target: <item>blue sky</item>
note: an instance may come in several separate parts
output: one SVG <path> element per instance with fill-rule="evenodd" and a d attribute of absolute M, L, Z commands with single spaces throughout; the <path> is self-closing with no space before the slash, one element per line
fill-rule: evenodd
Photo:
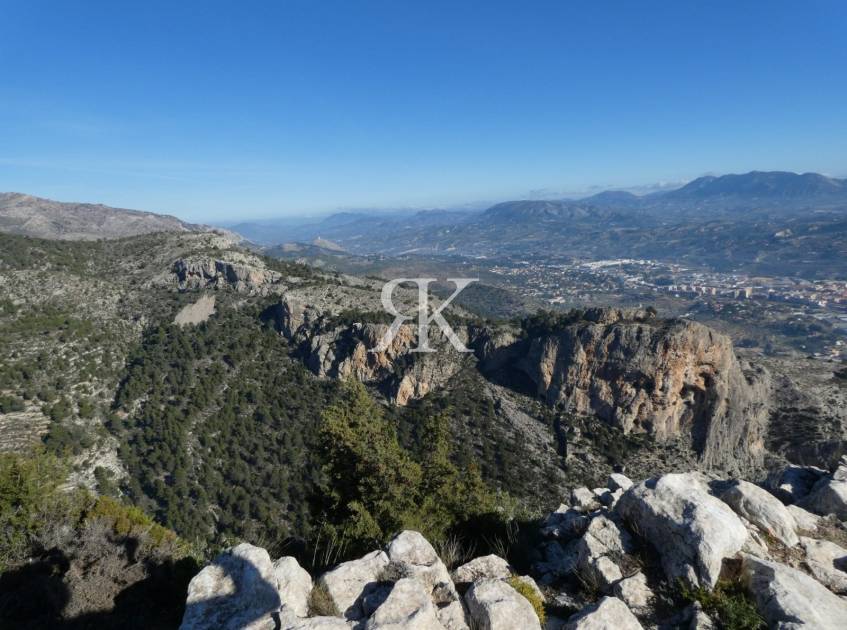
<path fill-rule="evenodd" d="M 847 174 L 847 8 L 842 1 L 749 2 L 475 1 L 334 0 L 159 2 L 0 0 L 3 32 L 0 45 L 0 188 L 65 200 L 86 201 L 172 213 L 190 220 L 220 220 L 316 213 L 342 208 L 442 207 L 538 195 L 557 195 L 607 186 L 636 186 L 686 180 L 705 173 L 776 169 Z"/>

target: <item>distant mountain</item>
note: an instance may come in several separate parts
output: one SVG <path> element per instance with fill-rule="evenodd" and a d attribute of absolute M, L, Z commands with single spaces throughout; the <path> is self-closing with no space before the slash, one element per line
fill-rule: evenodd
<path fill-rule="evenodd" d="M 491 223 L 533 223 L 594 224 L 600 222 L 612 224 L 626 223 L 636 218 L 639 213 L 633 213 L 621 208 L 589 204 L 584 201 L 521 200 L 501 203 L 491 207 L 479 217 L 480 221 Z"/>
<path fill-rule="evenodd" d="M 173 216 L 112 207 L 96 204 L 60 202 L 19 193 L 0 193 L 0 232 L 51 239 L 70 240 L 89 240 L 118 238 L 156 232 L 175 232 L 204 231 L 212 228 L 184 222 Z"/>
<path fill-rule="evenodd" d="M 696 179 L 681 188 L 661 194 L 664 199 L 689 200 L 724 198 L 745 198 L 750 200 L 763 199 L 792 200 L 842 196 L 847 198 L 847 180 L 831 178 L 816 173 L 766 172 L 755 171 L 745 174 L 733 174 L 721 176 L 707 176 Z"/>
<path fill-rule="evenodd" d="M 643 202 L 643 198 L 627 191 L 613 190 L 598 193 L 580 200 L 583 203 L 588 203 L 593 205 L 615 207 L 639 207 Z"/>

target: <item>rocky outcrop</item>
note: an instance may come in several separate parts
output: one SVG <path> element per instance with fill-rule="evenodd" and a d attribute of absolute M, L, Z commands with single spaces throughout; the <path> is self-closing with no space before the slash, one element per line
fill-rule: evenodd
<path fill-rule="evenodd" d="M 474 582 L 485 578 L 498 579 L 507 579 L 511 576 L 513 572 L 507 561 L 495 555 L 491 554 L 486 556 L 476 558 L 462 565 L 455 570 L 453 575 L 455 583 L 460 584 L 470 584 Z"/>
<path fill-rule="evenodd" d="M 244 543 L 219 556 L 192 579 L 189 585 L 185 612 L 180 630 L 232 629 L 269 630 L 275 627 L 274 617 L 285 603 L 294 615 L 305 614 L 308 609 L 308 600 L 311 589 L 311 579 L 292 557 L 272 563 L 267 550 Z"/>
<path fill-rule="evenodd" d="M 242 255 L 242 260 L 238 262 L 209 258 L 178 259 L 172 266 L 172 271 L 179 288 L 183 290 L 231 287 L 237 291 L 242 292 L 265 294 L 272 292 L 273 288 L 281 282 L 282 278 L 280 273 L 265 268 L 258 258 Z"/>
<path fill-rule="evenodd" d="M 480 581 L 474 583 L 466 594 L 465 599 L 470 616 L 479 630 L 511 630 L 518 628 L 530 630 L 542 628 L 530 602 L 503 580 L 485 578 Z"/>
<path fill-rule="evenodd" d="M 705 466 L 742 472 L 760 465 L 764 453 L 763 438 L 767 421 L 770 380 L 766 372 L 754 370 L 736 358 L 729 338 L 697 323 L 681 320 L 660 320 L 645 311 L 594 309 L 573 316 L 573 321 L 548 332 L 529 329 L 527 336 L 509 327 L 454 326 L 457 335 L 472 352 L 480 370 L 492 380 L 532 394 L 570 413 L 595 416 L 627 433 L 642 432 L 661 440 L 685 438 L 699 454 Z M 413 352 L 418 345 L 417 328 L 411 322 L 401 326 L 389 348 L 376 350 L 388 327 L 381 304 L 365 292 L 358 296 L 363 302 L 352 322 L 342 316 L 342 309 L 312 295 L 296 292 L 284 295 L 279 308 L 279 326 L 283 334 L 297 346 L 308 368 L 319 376 L 356 379 L 381 386 L 396 404 L 403 405 L 444 385 L 461 368 L 472 363 L 467 355 L 456 351 L 436 327 L 430 327 L 430 344 L 439 351 L 431 354 Z"/>
<path fill-rule="evenodd" d="M 642 626 L 636 617 L 622 601 L 614 597 L 605 597 L 595 605 L 591 606 L 572 617 L 564 627 L 564 630 L 605 630 L 613 628 L 617 630 L 642 630 Z"/>
<path fill-rule="evenodd" d="M 389 329 L 389 324 L 369 322 L 368 318 L 377 317 L 373 313 L 356 318 L 346 313 L 336 313 L 316 307 L 293 295 L 285 295 L 280 304 L 278 322 L 282 334 L 296 346 L 307 367 L 318 376 L 342 379 L 353 378 L 365 383 L 381 386 L 395 405 L 404 406 L 411 400 L 418 399 L 444 384 L 471 360 L 469 356 L 456 350 L 436 326 L 430 328 L 430 345 L 438 352 L 428 353 L 415 352 L 419 345 L 416 325 L 402 324 L 387 348 L 380 348 L 380 343 Z M 467 331 L 457 327 L 459 338 L 467 343 Z"/>
<path fill-rule="evenodd" d="M 348 619 L 357 620 L 366 616 L 363 606 L 363 599 L 371 592 L 379 587 L 383 573 L 388 566 L 390 560 L 384 551 L 375 551 L 360 559 L 342 563 L 334 569 L 322 575 L 317 584 L 326 597 L 328 604 L 325 609 L 317 611 L 326 614 L 338 614 Z"/>
<path fill-rule="evenodd" d="M 790 511 L 774 496 L 765 490 L 751 483 L 741 480 L 734 480 L 720 495 L 721 500 L 728 504 L 736 513 L 755 525 L 767 534 L 775 537 L 785 545 L 790 547 L 798 544 L 798 538 L 796 533 L 797 525 Z"/>
<path fill-rule="evenodd" d="M 733 556 L 740 551 L 748 536 L 746 528 L 736 514 L 723 502 L 709 494 L 708 487 L 699 474 L 670 474 L 637 484 L 625 493 L 616 506 L 617 513 L 640 531 L 642 535 L 659 551 L 666 576 L 672 581 L 680 579 L 692 585 L 714 587 L 720 574 L 723 559 Z"/>
<path fill-rule="evenodd" d="M 833 474 L 821 477 L 811 489 L 809 493 L 796 504 L 803 508 L 820 515 L 833 514 L 841 520 L 847 520 L 847 455 L 841 458 L 840 464 Z"/>
<path fill-rule="evenodd" d="M 626 432 L 645 432 L 661 440 L 685 435 L 706 464 L 733 470 L 740 462 L 759 463 L 764 452 L 763 437 L 767 422 L 770 379 L 763 370 L 757 371 L 737 360 L 730 339 L 698 323 L 684 320 L 659 320 L 643 310 L 594 309 L 584 312 L 581 317 L 551 333 L 538 334 L 504 347 L 495 343 L 492 335 L 477 343 L 483 371 L 500 373 L 502 378 L 516 380 L 517 372 L 530 382 L 537 396 L 570 412 L 596 416 Z"/>
<path fill-rule="evenodd" d="M 779 563 L 745 555 L 743 559 L 742 574 L 749 591 L 757 603 L 758 609 L 771 628 L 813 628 L 817 630 L 836 630 L 844 628 L 847 623 L 847 601 L 834 594 L 814 579 L 798 570 Z"/>
<path fill-rule="evenodd" d="M 755 615 L 754 606 L 770 626 L 778 628 L 843 628 L 847 622 L 847 600 L 837 595 L 847 593 L 847 550 L 825 536 L 843 537 L 847 532 L 831 514 L 820 518 L 820 538 L 800 537 L 798 544 L 790 546 L 792 512 L 765 490 L 741 480 L 707 479 L 702 473 L 667 474 L 634 484 L 621 475 L 609 478 L 606 488 L 596 488 L 592 494 L 623 493 L 614 507 L 599 503 L 590 511 L 565 504 L 540 524 L 540 534 L 547 540 L 528 555 L 536 559 L 532 576 L 517 576 L 508 561 L 495 555 L 478 557 L 457 568 L 452 577 L 432 545 L 417 531 L 401 531 L 385 548 L 336 566 L 318 578 L 313 589 L 310 576 L 290 557 L 271 562 L 266 550 L 243 544 L 223 554 L 191 580 L 183 627 L 198 630 L 234 628 L 297 630 L 343 629 L 368 630 L 445 630 L 541 628 L 541 608 L 546 608 L 546 628 L 564 629 L 673 627 L 709 630 L 735 623 L 723 615 Z M 738 601 L 722 612 L 696 602 L 672 608 L 681 580 L 698 589 L 713 590 L 719 577 L 746 593 L 747 603 Z M 569 492 L 569 501 L 577 503 L 584 492 Z M 563 526 L 564 515 L 579 526 Z M 826 480 L 838 480 L 840 470 Z"/>

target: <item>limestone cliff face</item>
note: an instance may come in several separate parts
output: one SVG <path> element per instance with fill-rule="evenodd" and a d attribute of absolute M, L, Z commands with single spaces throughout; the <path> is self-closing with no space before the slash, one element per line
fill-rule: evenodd
<path fill-rule="evenodd" d="M 455 350 L 437 330 L 431 332 L 431 346 L 439 350 L 433 353 L 419 353 L 412 350 L 418 347 L 416 326 L 402 325 L 387 349 L 375 351 L 390 326 L 381 323 L 355 322 L 335 325 L 331 315 L 305 304 L 293 296 L 285 296 L 280 304 L 279 315 L 280 328 L 284 336 L 297 345 L 307 367 L 318 376 L 344 379 L 355 378 L 363 382 L 381 386 L 393 403 L 404 407 L 411 400 L 420 398 L 447 382 L 471 358 Z M 466 331 L 456 331 L 467 340 Z"/>
<path fill-rule="evenodd" d="M 732 464 L 734 458 L 760 460 L 764 453 L 763 440 L 769 409 L 766 403 L 770 382 L 767 374 L 744 365 L 736 358 L 730 339 L 705 326 L 685 320 L 660 320 L 643 311 L 607 309 L 588 310 L 582 319 L 555 332 L 505 344 L 494 343 L 495 336 L 479 344 L 482 371 L 505 373 L 507 378 L 528 380 L 535 394 L 551 405 L 573 413 L 593 415 L 627 432 L 645 432 L 661 440 L 688 436 L 706 465 L 726 466 Z"/>
<path fill-rule="evenodd" d="M 178 285 L 181 289 L 194 289 L 231 287 L 240 292 L 259 293 L 266 294 L 270 292 L 272 287 L 281 281 L 281 273 L 266 269 L 260 261 L 252 257 L 243 256 L 244 260 L 233 261 L 208 258 L 186 259 L 179 259 L 173 264 L 172 272 Z"/>
<path fill-rule="evenodd" d="M 356 379 L 381 386 L 394 404 L 403 405 L 443 385 L 464 366 L 475 362 L 482 373 L 501 384 L 528 393 L 565 412 L 596 417 L 626 432 L 646 433 L 661 441 L 681 439 L 696 449 L 706 467 L 742 470 L 758 466 L 764 455 L 764 439 L 769 411 L 770 378 L 764 370 L 755 370 L 737 358 L 729 338 L 693 321 L 659 319 L 644 310 L 592 309 L 552 332 L 527 335 L 507 327 L 490 328 L 456 327 L 456 332 L 474 352 L 474 357 L 456 352 L 436 329 L 431 331 L 437 352 L 430 354 L 413 353 L 417 343 L 415 327 L 403 326 L 388 349 L 373 353 L 388 325 L 359 322 L 334 325 L 330 316 L 287 295 L 280 304 L 281 331 L 298 346 L 307 366 L 319 376 Z"/>

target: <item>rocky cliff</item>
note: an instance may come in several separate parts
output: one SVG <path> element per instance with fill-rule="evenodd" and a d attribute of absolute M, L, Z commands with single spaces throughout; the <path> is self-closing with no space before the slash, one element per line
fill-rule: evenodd
<path fill-rule="evenodd" d="M 699 454 L 705 466 L 735 470 L 760 466 L 764 453 L 763 441 L 769 413 L 770 378 L 767 372 L 738 360 L 729 338 L 693 321 L 663 320 L 644 310 L 594 309 L 574 316 L 573 321 L 550 331 L 522 331 L 508 327 L 454 326 L 458 335 L 473 352 L 473 358 L 456 351 L 436 328 L 429 330 L 436 353 L 422 354 L 411 352 L 417 345 L 416 328 L 405 324 L 386 351 L 372 352 L 389 326 L 369 320 L 379 313 L 358 312 L 353 319 L 343 320 L 300 295 L 285 294 L 279 308 L 280 329 L 299 349 L 307 366 L 318 375 L 336 378 L 352 377 L 382 387 L 392 401 L 401 406 L 441 386 L 464 367 L 474 362 L 482 373 L 498 383 L 535 396 L 563 412 L 595 416 L 626 433 L 645 433 L 661 441 L 683 437 Z"/>
<path fill-rule="evenodd" d="M 738 459 L 761 461 L 764 435 L 767 426 L 770 379 L 766 371 L 739 361 L 729 338 L 695 322 L 684 320 L 663 320 L 644 310 L 592 309 L 582 313 L 577 320 L 554 331 L 519 339 L 494 331 L 481 335 L 478 344 L 481 370 L 502 380 L 523 383 L 534 395 L 567 412 L 595 416 L 626 432 L 643 432 L 662 440 L 686 435 L 707 466 L 728 466 Z"/>

